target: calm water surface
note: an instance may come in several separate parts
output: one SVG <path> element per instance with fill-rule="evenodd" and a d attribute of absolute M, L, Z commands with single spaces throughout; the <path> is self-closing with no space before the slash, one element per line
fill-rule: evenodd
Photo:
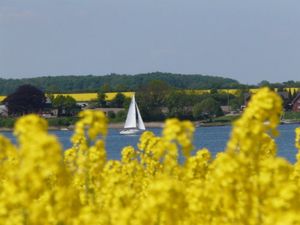
<path fill-rule="evenodd" d="M 198 149 L 205 147 L 209 149 L 214 157 L 218 152 L 219 152 L 224 150 L 227 141 L 230 135 L 231 127 L 229 126 L 222 126 L 218 127 L 201 127 L 197 128 L 195 133 L 194 140 L 194 144 L 197 150 Z M 300 125 L 295 124 L 290 125 L 279 125 L 280 136 L 276 140 L 278 147 L 278 155 L 287 159 L 291 162 L 295 162 L 295 156 L 297 151 L 294 146 L 294 142 L 295 136 L 294 132 L 295 128 Z M 120 153 L 122 148 L 129 145 L 133 145 L 135 148 L 138 141 L 139 135 L 129 136 L 120 135 L 118 129 L 110 129 L 107 138 L 106 146 L 108 158 L 111 159 L 120 159 Z M 69 140 L 72 134 L 72 131 L 50 131 L 50 133 L 54 134 L 58 137 L 65 148 L 69 148 L 71 145 Z M 11 132 L 1 132 L 1 134 L 6 136 L 10 138 L 16 144 L 16 140 Z M 157 135 L 160 135 L 162 129 L 156 128 L 151 129 L 147 129 L 153 132 Z"/>

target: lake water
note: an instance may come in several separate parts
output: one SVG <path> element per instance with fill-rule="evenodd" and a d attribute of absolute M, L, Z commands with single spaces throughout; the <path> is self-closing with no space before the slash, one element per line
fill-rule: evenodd
<path fill-rule="evenodd" d="M 194 145 L 196 149 L 199 149 L 205 147 L 209 149 L 214 157 L 217 153 L 224 150 L 227 141 L 230 135 L 231 127 L 229 126 L 220 126 L 218 127 L 201 127 L 197 128 L 195 133 L 194 140 Z M 294 145 L 295 135 L 294 131 L 296 127 L 300 126 L 300 125 L 296 124 L 289 125 L 279 125 L 280 136 L 276 140 L 278 147 L 278 155 L 287 159 L 291 162 L 295 162 L 295 158 L 297 151 Z M 110 129 L 107 138 L 106 147 L 107 151 L 107 155 L 109 159 L 120 159 L 120 153 L 122 148 L 126 146 L 131 145 L 135 147 L 138 142 L 139 136 L 128 136 L 120 135 L 118 129 Z M 71 131 L 50 131 L 50 133 L 54 134 L 58 137 L 65 148 L 69 148 L 71 145 L 69 140 L 73 132 Z M 9 137 L 15 144 L 16 140 L 12 134 L 12 132 L 0 132 L 3 135 Z M 159 136 L 162 130 L 158 128 L 148 129 L 148 130 L 152 131 Z"/>

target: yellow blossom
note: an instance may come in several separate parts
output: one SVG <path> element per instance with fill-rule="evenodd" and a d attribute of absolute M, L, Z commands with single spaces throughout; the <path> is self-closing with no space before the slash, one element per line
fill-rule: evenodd
<path fill-rule="evenodd" d="M 18 143 L 14 146 L 6 137 L 0 136 L 0 225 L 57 225 L 61 224 L 80 225 L 142 225 L 164 225 L 173 224 L 184 225 L 195 224 L 204 225 L 208 224 L 215 225 L 300 225 L 300 146 L 300 128 L 296 129 L 295 145 L 298 150 L 296 163 L 292 164 L 286 160 L 276 156 L 277 149 L 275 139 L 278 134 L 277 128 L 282 108 L 282 99 L 267 88 L 262 88 L 254 95 L 241 118 L 234 122 L 231 135 L 224 152 L 220 152 L 214 159 L 208 149 L 203 149 L 193 152 L 193 134 L 195 129 L 191 122 L 174 119 L 167 120 L 161 136 L 156 136 L 153 132 L 147 131 L 142 134 L 136 148 L 129 146 L 122 149 L 120 160 L 107 160 L 105 143 L 107 132 L 107 120 L 104 113 L 89 110 L 81 112 L 72 137 L 72 147 L 64 152 L 56 136 L 47 133 L 47 121 L 35 115 L 28 115 L 18 120 L 14 130 Z M 183 162 L 178 159 L 181 154 L 185 157 Z"/>

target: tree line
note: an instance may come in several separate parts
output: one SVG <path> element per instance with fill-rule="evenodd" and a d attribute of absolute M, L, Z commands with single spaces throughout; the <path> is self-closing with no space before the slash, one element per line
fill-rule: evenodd
<path fill-rule="evenodd" d="M 0 78 L 0 95 L 6 95 L 10 94 L 20 86 L 26 84 L 32 85 L 47 93 L 68 93 L 91 92 L 98 92 L 100 87 L 105 86 L 107 92 L 113 92 L 136 91 L 141 87 L 153 80 L 160 80 L 177 89 L 191 89 L 189 90 L 198 89 L 246 89 L 255 88 L 263 86 L 267 86 L 271 88 L 275 88 L 300 87 L 300 81 L 292 81 L 292 80 L 280 83 L 274 83 L 264 80 L 256 85 L 249 85 L 241 84 L 236 80 L 228 78 L 216 76 L 212 76 L 197 74 L 177 74 L 169 73 L 156 72 L 152 73 L 148 73 L 132 75 L 114 74 L 99 76 L 101 75 L 84 75 L 76 76 L 72 75 L 64 76 L 48 76 L 32 78 L 14 79 L 4 79 Z"/>
<path fill-rule="evenodd" d="M 141 88 L 136 93 L 136 99 L 140 108 L 141 113 L 145 121 L 161 121 L 167 118 L 175 117 L 180 119 L 199 120 L 203 120 L 210 119 L 214 117 L 222 116 L 223 112 L 220 106 L 229 106 L 233 110 L 239 110 L 240 106 L 244 104 L 244 93 L 247 91 L 241 89 L 239 95 L 234 95 L 227 93 L 219 93 L 216 89 L 212 89 L 210 93 L 205 93 L 200 95 L 197 93 L 182 91 L 176 89 L 164 82 L 159 80 L 153 80 Z"/>
<path fill-rule="evenodd" d="M 198 94 L 198 93 L 191 91 L 180 90 L 161 80 L 151 80 L 139 87 L 135 92 L 136 98 L 142 115 L 145 121 L 160 121 L 174 117 L 181 119 L 198 120 L 209 120 L 223 115 L 223 111 L 220 106 L 226 107 L 231 111 L 239 111 L 245 103 L 245 93 L 249 93 L 249 89 L 239 89 L 237 94 L 224 93 L 220 92 L 216 89 L 211 89 L 209 93 Z M 17 116 L 32 113 L 39 113 L 56 108 L 58 116 L 75 116 L 81 109 L 77 104 L 75 99 L 70 96 L 57 95 L 55 96 L 48 93 L 47 97 L 43 91 L 31 85 L 21 85 L 11 94 L 7 96 L 3 103 L 8 107 L 10 115 Z M 89 103 L 89 108 L 125 108 L 117 114 L 112 111 L 107 114 L 109 118 L 116 121 L 124 121 L 126 116 L 126 112 L 131 100 L 119 91 L 112 100 L 108 100 L 106 94 L 110 87 L 106 84 L 98 88 L 98 97 Z M 286 111 L 291 110 L 291 102 L 298 93 L 288 91 L 288 98 L 283 99 L 284 107 Z"/>
<path fill-rule="evenodd" d="M 156 72 L 154 73 L 149 73 L 133 75 L 125 75 L 113 74 L 102 76 L 87 75 L 83 76 L 50 76 L 33 78 L 13 79 L 0 79 L 0 95 L 6 95 L 10 94 L 20 86 L 26 84 L 32 85 L 47 93 L 64 93 L 87 92 L 97 92 L 101 86 L 106 85 L 108 89 L 107 92 L 137 91 L 140 87 L 145 85 L 152 80 L 160 80 L 177 89 L 209 89 L 214 88 L 218 89 L 227 88 L 240 88 L 244 85 L 233 79 L 215 76 L 197 75 L 189 75 L 166 73 Z"/>
<path fill-rule="evenodd" d="M 230 105 L 232 109 L 238 109 L 243 102 L 243 98 L 232 94 L 218 93 L 215 88 L 209 93 L 200 95 L 193 92 L 189 93 L 179 90 L 160 80 L 153 80 L 139 88 L 136 92 L 136 97 L 140 110 L 145 121 L 161 121 L 167 118 L 175 117 L 182 119 L 189 119 L 193 120 L 206 119 L 223 115 L 220 105 Z M 36 113 L 43 114 L 49 112 L 53 109 L 57 109 L 57 116 L 75 116 L 81 109 L 76 103 L 75 99 L 70 96 L 54 95 L 47 95 L 38 88 L 31 85 L 21 85 L 11 94 L 6 97 L 3 102 L 8 108 L 9 116 L 18 116 L 30 113 Z M 131 100 L 121 93 L 117 93 L 113 100 L 107 100 L 104 87 L 98 91 L 98 98 L 89 103 L 89 108 L 125 108 L 116 115 L 112 112 L 108 114 L 109 118 L 113 120 L 120 121 L 125 120 L 127 110 Z"/>

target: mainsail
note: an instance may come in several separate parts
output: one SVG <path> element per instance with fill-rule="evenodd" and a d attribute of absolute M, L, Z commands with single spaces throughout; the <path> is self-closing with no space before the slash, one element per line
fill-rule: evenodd
<path fill-rule="evenodd" d="M 124 128 L 128 129 L 129 128 L 137 128 L 141 130 L 145 130 L 145 127 L 139 110 L 135 100 L 135 96 L 133 95 L 128 112 Z"/>
<path fill-rule="evenodd" d="M 124 128 L 136 128 L 137 121 L 136 120 L 136 106 L 135 99 L 134 95 L 133 95 L 130 105 L 127 116 Z"/>

